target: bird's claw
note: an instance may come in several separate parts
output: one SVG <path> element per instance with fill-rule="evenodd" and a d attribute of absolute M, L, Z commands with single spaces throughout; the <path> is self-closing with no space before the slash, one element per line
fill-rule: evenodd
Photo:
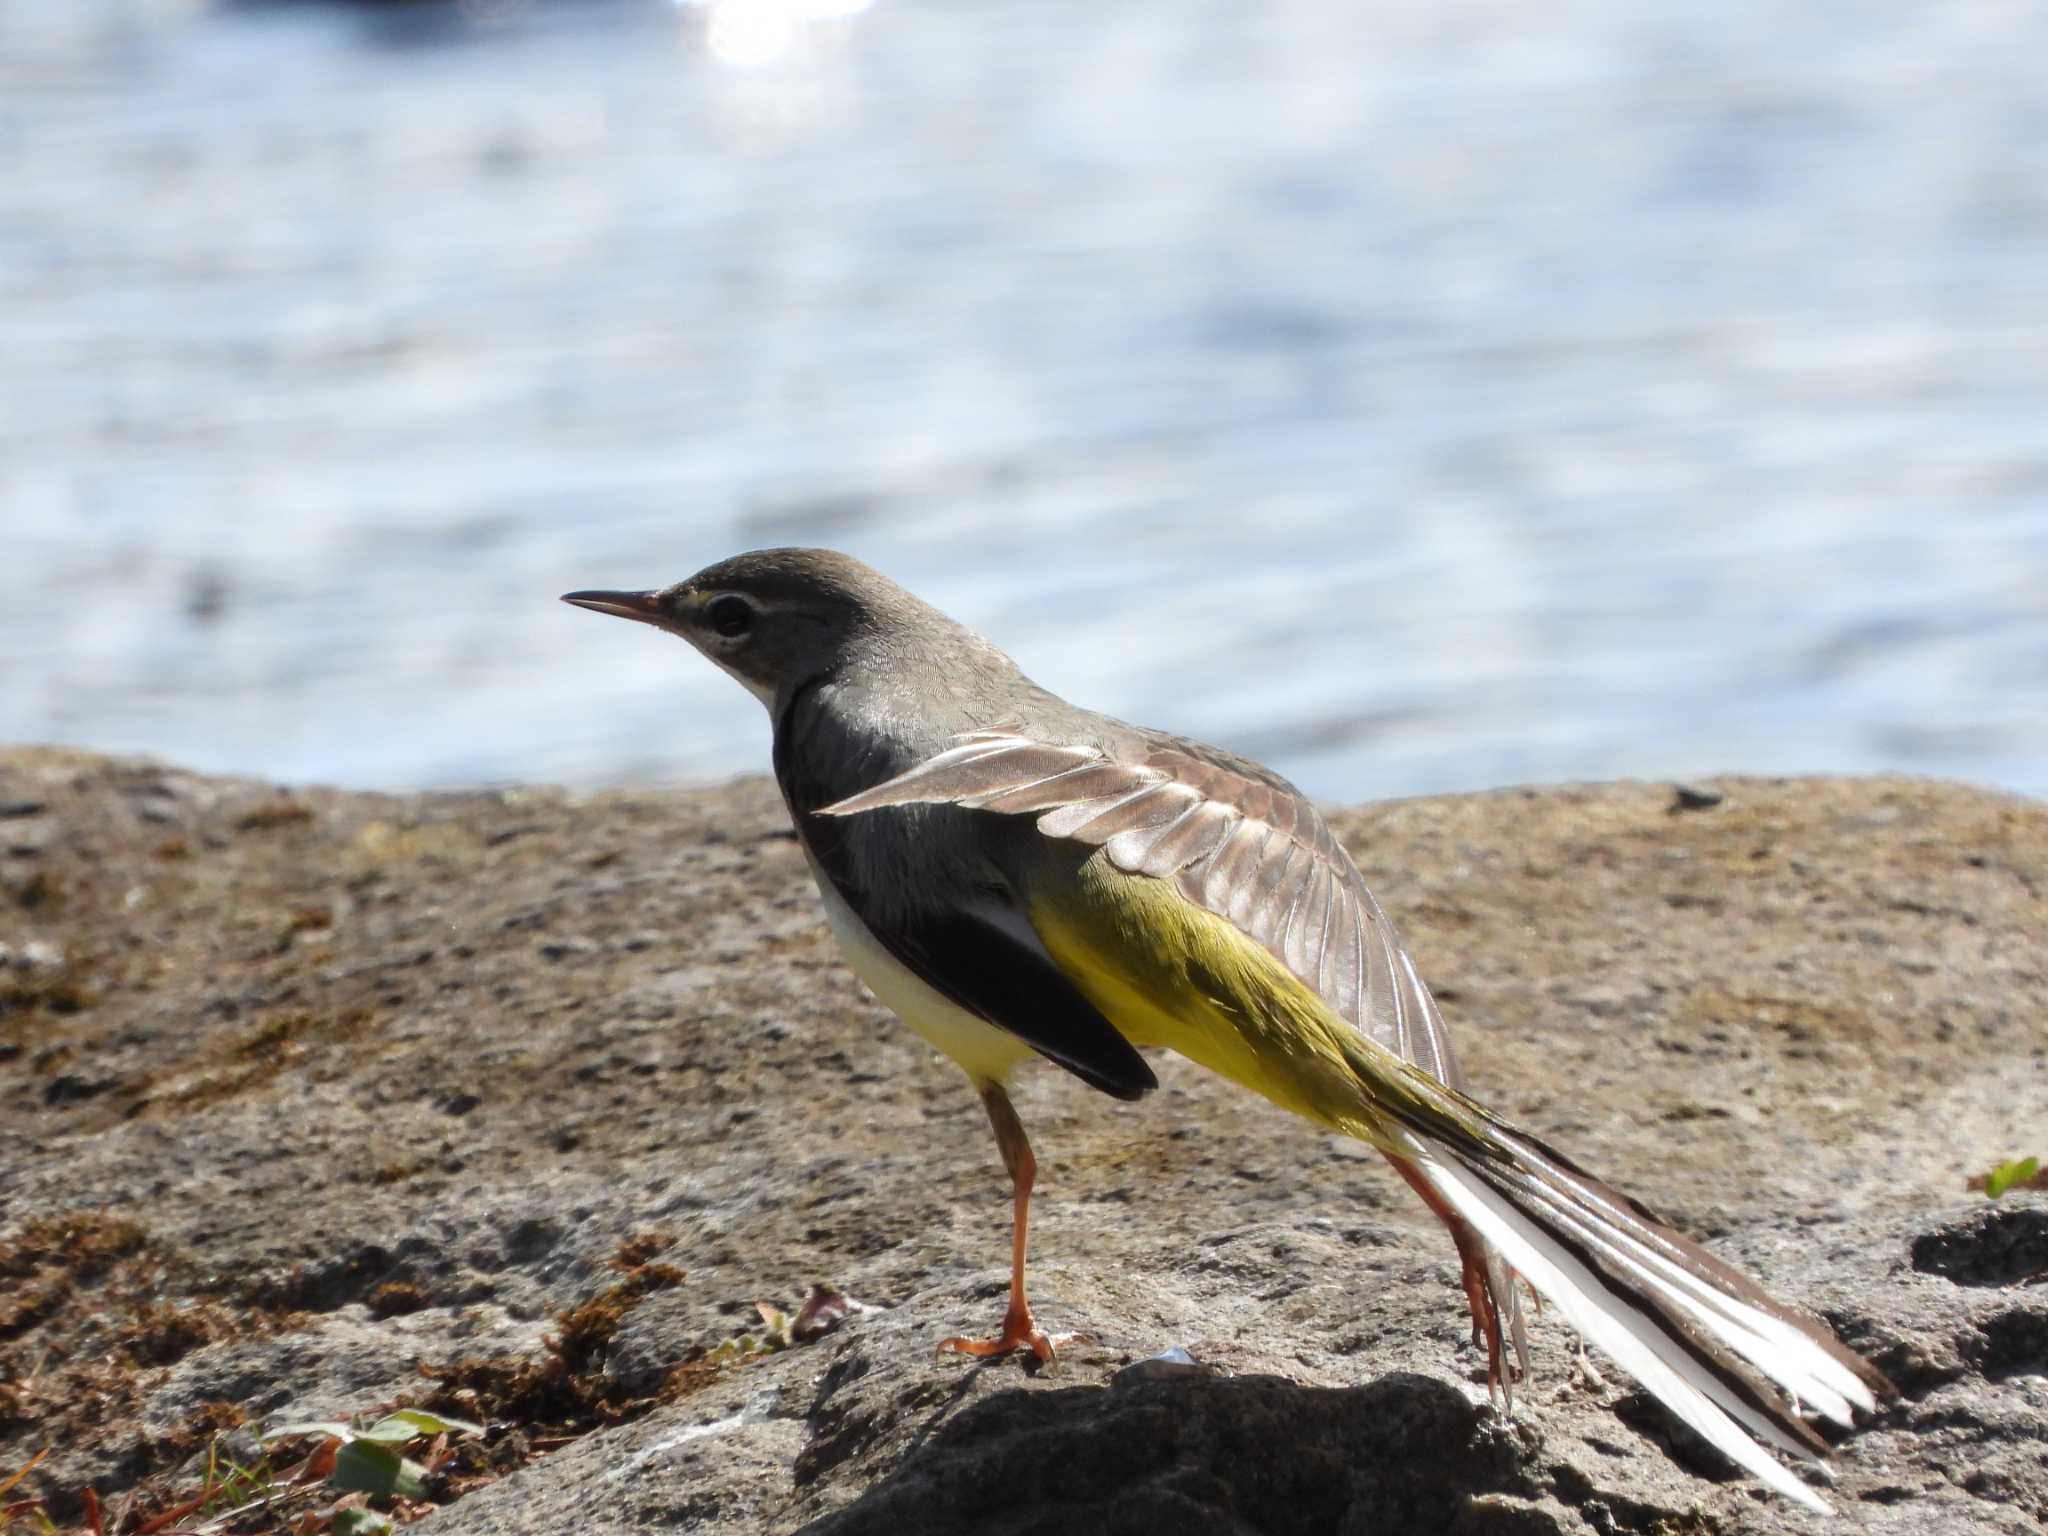
<path fill-rule="evenodd" d="M 937 1346 L 938 1353 L 955 1352 L 978 1358 L 994 1358 L 1020 1351 L 1029 1351 L 1043 1366 L 1050 1367 L 1056 1363 L 1056 1346 L 1072 1342 L 1082 1336 L 1075 1334 L 1049 1335 L 1038 1328 L 1028 1309 L 1013 1308 L 1006 1316 L 1002 1332 L 997 1337 L 981 1339 L 953 1336 L 941 1340 Z"/>

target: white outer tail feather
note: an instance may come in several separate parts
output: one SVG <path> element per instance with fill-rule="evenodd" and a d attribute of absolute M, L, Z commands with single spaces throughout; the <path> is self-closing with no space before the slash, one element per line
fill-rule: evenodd
<path fill-rule="evenodd" d="M 1700 1324 L 1808 1408 L 1845 1427 L 1853 1427 L 1852 1405 L 1873 1413 L 1877 1405 L 1868 1387 L 1843 1365 L 1791 1325 L 1713 1287 L 1621 1228 L 1601 1224 L 1539 1185 L 1532 1190 L 1554 1217 L 1613 1259 L 1643 1274 L 1666 1298 L 1677 1303 Z"/>
<path fill-rule="evenodd" d="M 1832 1515 L 1832 1507 L 1759 1444 L 1752 1434 L 1803 1458 L 1809 1454 L 1738 1398 L 1641 1316 L 1603 1280 L 1485 1181 L 1457 1166 L 1451 1153 L 1414 1133 L 1402 1133 L 1417 1167 L 1428 1181 L 1584 1338 L 1598 1346 L 1703 1438 L 1776 1491 L 1817 1512 Z M 1827 1354 L 1785 1324 L 1718 1292 L 1707 1305 L 1701 1285 L 1649 1254 L 1611 1228 L 1596 1232 L 1584 1216 L 1559 1214 L 1563 1223 L 1628 1266 L 1643 1287 L 1682 1307 L 1749 1363 L 1792 1393 L 1798 1402 L 1821 1407 L 1840 1422 L 1849 1423 L 1847 1401 L 1873 1409 L 1870 1391 Z"/>

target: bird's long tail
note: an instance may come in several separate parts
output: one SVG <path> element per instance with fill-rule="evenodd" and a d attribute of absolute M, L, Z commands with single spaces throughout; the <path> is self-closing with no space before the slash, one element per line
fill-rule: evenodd
<path fill-rule="evenodd" d="M 1448 1095 L 1450 1116 L 1402 1116 L 1393 1136 L 1421 1182 L 1462 1218 L 1575 1327 L 1711 1444 L 1778 1492 L 1827 1513 L 1828 1504 L 1763 1447 L 1815 1459 L 1828 1449 L 1805 1416 L 1810 1412 L 1845 1426 L 1895 1390 L 1877 1369 L 1838 1342 L 1824 1324 L 1775 1300 L 1754 1281 L 1673 1230 L 1654 1214 L 1460 1095 Z"/>

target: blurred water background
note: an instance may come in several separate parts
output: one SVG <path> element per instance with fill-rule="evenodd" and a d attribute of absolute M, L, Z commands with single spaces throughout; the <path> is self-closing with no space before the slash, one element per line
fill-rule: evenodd
<path fill-rule="evenodd" d="M 2048 5 L 1734 0 L 878 0 L 474 0 L 464 8 L 127 0 L 0 1 L 0 737 L 153 752 L 196 766 L 368 786 L 698 778 L 766 768 L 766 724 L 752 700 L 677 643 L 556 604 L 570 587 L 658 585 L 745 546 L 798 541 L 848 548 L 999 641 L 1043 682 L 1088 704 L 1235 745 L 1336 800 L 1527 781 L 1744 771 L 1917 771 L 2048 791 Z"/>

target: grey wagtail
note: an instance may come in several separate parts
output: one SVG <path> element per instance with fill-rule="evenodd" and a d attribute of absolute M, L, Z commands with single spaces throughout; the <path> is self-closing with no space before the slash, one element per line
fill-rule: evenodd
<path fill-rule="evenodd" d="M 1014 1193 L 1011 1293 L 1000 1335 L 942 1344 L 973 1355 L 1053 1351 L 1026 1301 L 1025 1254 L 1035 1160 L 1005 1084 L 1035 1052 L 1117 1098 L 1135 1100 L 1157 1085 L 1140 1046 L 1165 1046 L 1321 1126 L 1379 1149 L 1450 1231 L 1491 1380 L 1507 1397 L 1525 1361 L 1517 1275 L 1704 1438 L 1780 1493 L 1825 1513 L 1828 1504 L 1763 1447 L 1816 1458 L 1827 1452 L 1808 1415 L 1847 1425 L 1895 1389 L 1818 1321 L 1784 1304 L 1633 1201 L 1467 1096 L 1442 1015 L 1386 915 L 1316 809 L 1282 777 L 1237 755 L 1072 706 L 1033 683 L 997 648 L 854 559 L 831 551 L 784 549 L 743 554 L 658 591 L 575 591 L 564 601 L 678 634 L 758 697 L 773 719 L 773 766 L 836 935 L 853 969 L 882 1002 L 967 1072 L 986 1108 Z"/>

